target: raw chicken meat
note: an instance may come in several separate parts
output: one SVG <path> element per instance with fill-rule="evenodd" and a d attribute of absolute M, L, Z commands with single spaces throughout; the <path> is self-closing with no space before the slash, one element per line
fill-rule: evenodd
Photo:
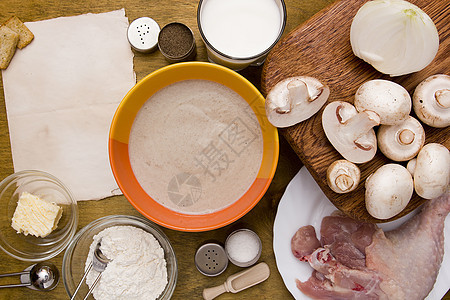
<path fill-rule="evenodd" d="M 323 218 L 320 234 L 321 234 L 321 245 L 328 245 L 333 256 L 341 263 L 348 267 L 352 268 L 361 269 L 365 267 L 365 248 L 372 243 L 372 236 L 377 229 L 377 225 L 359 222 L 345 216 L 336 215 Z"/>
<path fill-rule="evenodd" d="M 347 267 L 336 260 L 327 248 L 318 248 L 309 258 L 308 262 L 314 269 L 313 275 L 304 283 L 297 281 L 297 286 L 302 292 L 311 297 L 319 299 L 388 299 L 380 287 L 381 278 L 375 272 L 368 270 L 364 270 L 352 269 Z"/>
<path fill-rule="evenodd" d="M 444 221 L 450 210 L 450 197 L 448 192 L 439 198 L 430 202 L 426 203 L 421 213 L 417 215 L 396 230 L 384 233 L 381 229 L 374 234 L 372 244 L 366 248 L 366 264 L 369 269 L 376 270 L 383 280 L 380 287 L 394 299 L 424 299 L 432 289 L 440 268 L 444 253 Z"/>
<path fill-rule="evenodd" d="M 307 261 L 314 269 L 312 276 L 305 282 L 297 281 L 297 286 L 305 295 L 317 299 L 424 299 L 432 289 L 440 268 L 444 252 L 444 221 L 450 210 L 450 194 L 448 190 L 444 195 L 423 205 L 422 211 L 397 229 L 385 233 L 375 225 L 358 222 L 342 215 L 336 215 L 325 217 L 322 222 L 320 243 L 315 236 L 314 228 L 310 226 L 300 228 L 292 239 L 291 244 L 292 251 L 297 258 L 303 261 Z"/>
<path fill-rule="evenodd" d="M 306 226 L 299 229 L 291 240 L 291 248 L 294 255 L 300 260 L 309 262 L 315 271 L 309 280 L 303 283 L 297 280 L 297 287 L 306 295 L 320 299 L 373 299 L 386 298 L 380 287 L 381 278 L 377 273 L 367 270 L 365 262 L 365 248 L 372 243 L 372 236 L 377 230 L 376 225 L 358 222 L 339 213 L 323 218 L 321 228 L 321 242 L 317 238 L 313 226 Z"/>
<path fill-rule="evenodd" d="M 293 253 L 295 257 L 302 261 L 307 261 L 307 257 L 313 253 L 315 249 L 321 246 L 320 242 L 317 238 L 315 230 L 313 226 L 309 225 L 308 226 L 304 226 L 299 229 L 296 233 L 291 240 L 291 248 Z"/>

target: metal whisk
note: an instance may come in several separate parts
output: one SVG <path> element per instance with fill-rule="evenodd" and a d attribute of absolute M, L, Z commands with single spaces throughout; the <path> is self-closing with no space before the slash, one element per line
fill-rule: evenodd
<path fill-rule="evenodd" d="M 71 300 L 75 299 L 76 296 L 82 284 L 91 270 L 92 268 L 99 273 L 97 277 L 92 285 L 89 290 L 84 299 L 85 300 L 87 299 L 92 292 L 99 281 L 101 277 L 102 273 L 105 269 L 107 265 L 110 261 L 102 252 L 100 249 L 101 243 L 101 241 L 99 241 L 96 246 L 93 254 L 93 258 L 76 289 L 73 294 L 71 298 Z"/>

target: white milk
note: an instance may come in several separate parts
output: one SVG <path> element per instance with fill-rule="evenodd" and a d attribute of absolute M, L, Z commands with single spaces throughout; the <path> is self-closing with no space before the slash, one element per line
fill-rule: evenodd
<path fill-rule="evenodd" d="M 276 40 L 280 32 L 282 24 L 282 14 L 275 0 L 205 0 L 202 5 L 200 20 L 203 32 L 206 38 L 211 45 L 219 51 L 227 55 L 238 58 L 245 58 L 257 55 L 263 52 L 271 46 Z"/>

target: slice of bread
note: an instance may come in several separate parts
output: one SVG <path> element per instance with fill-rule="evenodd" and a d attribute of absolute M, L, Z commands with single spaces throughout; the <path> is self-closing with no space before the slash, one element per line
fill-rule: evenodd
<path fill-rule="evenodd" d="M 9 28 L 5 26 L 0 26 L 0 69 L 6 69 L 8 66 L 15 52 L 19 39 L 19 34 Z"/>
<path fill-rule="evenodd" d="M 19 41 L 17 45 L 18 48 L 21 49 L 28 45 L 34 39 L 34 35 L 18 17 L 14 16 L 12 16 L 3 24 L 19 34 Z"/>

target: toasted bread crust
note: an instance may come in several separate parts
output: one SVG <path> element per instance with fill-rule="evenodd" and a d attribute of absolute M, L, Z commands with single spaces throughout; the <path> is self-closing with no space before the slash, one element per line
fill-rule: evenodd
<path fill-rule="evenodd" d="M 9 28 L 5 26 L 0 26 L 0 69 L 6 69 L 8 66 L 15 52 L 19 39 L 19 34 Z"/>
<path fill-rule="evenodd" d="M 3 24 L 19 34 L 19 41 L 17 45 L 18 48 L 21 49 L 28 45 L 34 39 L 34 35 L 18 17 L 14 16 L 12 16 Z"/>

